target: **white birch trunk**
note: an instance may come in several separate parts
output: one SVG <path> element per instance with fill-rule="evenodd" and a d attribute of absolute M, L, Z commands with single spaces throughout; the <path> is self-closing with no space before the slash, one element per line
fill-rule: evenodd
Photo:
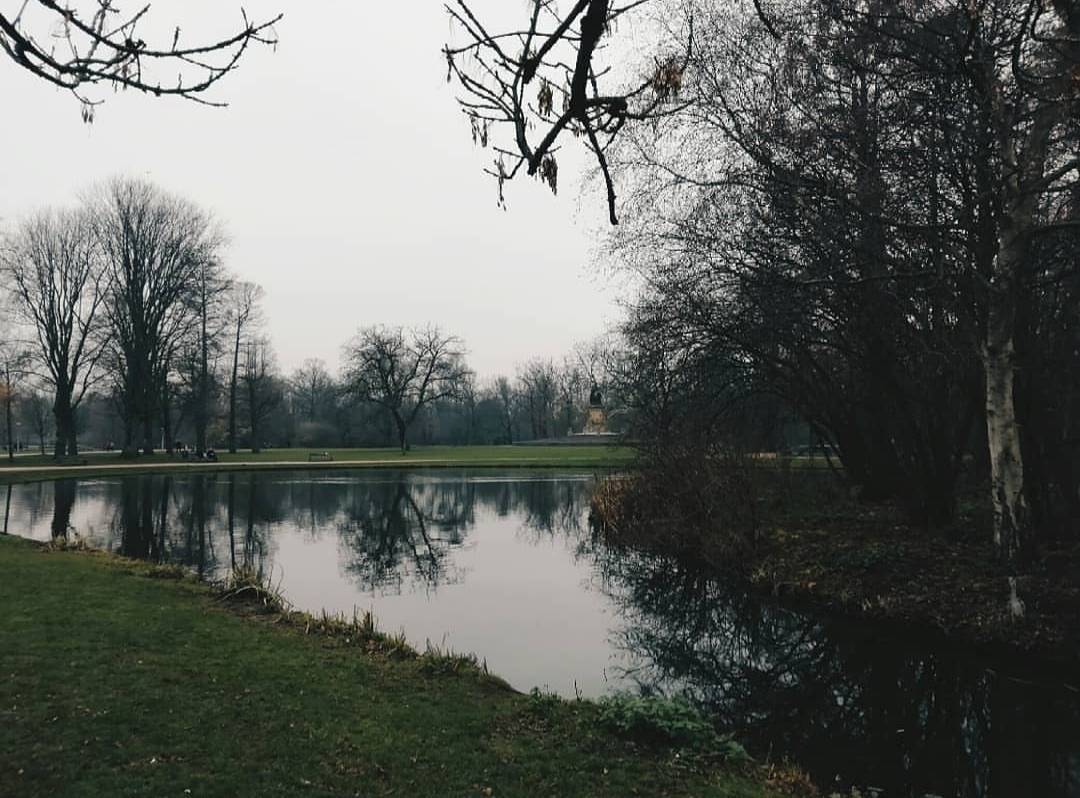
<path fill-rule="evenodd" d="M 982 355 L 986 386 L 985 405 L 991 477 L 994 543 L 1000 555 L 1006 559 L 1014 559 L 1029 543 L 1029 516 L 1024 491 L 1024 469 L 1019 425 L 1016 413 L 1014 394 L 1017 365 L 1015 348 L 1016 298 L 1012 276 L 1016 274 L 1016 242 L 1003 242 L 995 261 L 995 271 L 988 311 L 987 326 Z"/>

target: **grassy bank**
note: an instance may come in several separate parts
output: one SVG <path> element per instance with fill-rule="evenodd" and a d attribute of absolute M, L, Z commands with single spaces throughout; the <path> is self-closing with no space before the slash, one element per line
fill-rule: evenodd
<path fill-rule="evenodd" d="M 125 458 L 116 452 L 91 452 L 59 465 L 50 458 L 37 455 L 26 455 L 0 462 L 0 484 L 68 476 L 98 476 L 113 473 L 196 470 L 305 468 L 424 467 L 463 467 L 602 468 L 623 466 L 633 459 L 633 450 L 627 447 L 603 446 L 553 446 L 465 446 L 415 447 L 405 454 L 393 449 L 273 449 L 260 452 L 219 453 L 217 463 L 183 460 L 179 456 L 163 454 Z M 331 460 L 323 459 L 325 453 Z"/>
<path fill-rule="evenodd" d="M 147 577 L 176 574 L 104 555 L 46 551 L 25 541 L 0 536 L 0 740 L 0 796 L 226 795 L 593 796 L 767 796 L 757 769 L 723 764 L 707 753 L 677 755 L 669 748 L 625 740 L 599 724 L 597 705 L 516 694 L 480 672 L 445 657 L 395 655 L 392 647 L 364 647 L 339 635 L 318 634 L 278 615 L 237 611 L 203 586 L 184 580 Z"/>

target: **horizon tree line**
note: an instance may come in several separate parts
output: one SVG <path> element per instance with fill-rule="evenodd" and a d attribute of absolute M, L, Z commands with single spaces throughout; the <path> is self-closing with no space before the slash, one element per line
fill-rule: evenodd
<path fill-rule="evenodd" d="M 14 456 L 15 430 L 25 425 L 43 452 L 49 439 L 55 460 L 78 456 L 80 434 L 103 446 L 114 444 L 125 456 L 183 449 L 201 456 L 210 448 L 262 450 L 265 446 L 335 446 L 395 444 L 405 452 L 414 438 L 423 443 L 505 443 L 563 435 L 581 425 L 589 380 L 600 378 L 590 347 L 580 347 L 560 364 L 545 359 L 528 360 L 513 378 L 502 375 L 481 384 L 468 366 L 464 341 L 435 327 L 365 326 L 342 349 L 342 373 L 335 378 L 321 360 L 310 359 L 285 376 L 276 363 L 261 307 L 262 289 L 229 273 L 225 265 L 226 233 L 218 220 L 195 204 L 141 179 L 115 178 L 91 189 L 71 208 L 39 210 L 11 227 L 0 240 L 0 272 L 7 287 L 5 303 L 20 326 L 4 325 L 0 359 L 0 379 L 9 456 Z"/>

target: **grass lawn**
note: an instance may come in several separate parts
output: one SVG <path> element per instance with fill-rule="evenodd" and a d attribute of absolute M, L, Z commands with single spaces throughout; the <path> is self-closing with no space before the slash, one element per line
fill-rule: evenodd
<path fill-rule="evenodd" d="M 73 464 L 57 465 L 49 456 L 19 455 L 12 461 L 0 460 L 0 484 L 69 475 L 95 476 L 115 471 L 226 468 L 233 466 L 248 468 L 310 467 L 327 468 L 354 467 L 535 467 L 600 468 L 624 465 L 633 459 L 634 453 L 630 447 L 600 446 L 538 445 L 534 446 L 458 446 L 414 447 L 404 455 L 395 449 L 380 448 L 354 449 L 272 449 L 255 454 L 245 450 L 235 454 L 219 453 L 219 463 L 185 461 L 177 456 L 164 454 L 126 458 L 115 452 L 90 452 L 77 458 Z M 325 452 L 333 456 L 330 462 L 313 462 L 308 458 Z"/>
<path fill-rule="evenodd" d="M 582 796 L 766 796 L 758 768 L 742 766 L 742 777 L 705 757 L 640 745 L 615 737 L 597 724 L 597 705 L 518 695 L 476 671 L 433 667 L 429 657 L 398 658 L 322 635 L 305 635 L 300 627 L 223 607 L 206 587 L 184 580 L 151 578 L 151 567 L 98 554 L 45 551 L 23 540 L 0 536 L 0 795 L 5 796 Z"/>

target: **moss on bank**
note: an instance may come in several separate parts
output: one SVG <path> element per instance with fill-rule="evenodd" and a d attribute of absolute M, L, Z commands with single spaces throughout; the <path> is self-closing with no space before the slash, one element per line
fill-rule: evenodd
<path fill-rule="evenodd" d="M 474 664 L 436 651 L 425 656 L 396 651 L 388 641 L 361 645 L 346 624 L 314 631 L 297 616 L 235 608 L 205 587 L 151 566 L 92 553 L 45 550 L 23 540 L 0 538 L 0 795 L 37 796 L 209 795 L 612 796 L 757 796 L 769 794 L 757 769 L 720 764 L 707 754 L 682 754 L 620 739 L 598 724 L 598 707 L 588 702 L 541 701 L 511 691 Z M 357 629 L 377 639 L 372 625 L 360 618 Z"/>

